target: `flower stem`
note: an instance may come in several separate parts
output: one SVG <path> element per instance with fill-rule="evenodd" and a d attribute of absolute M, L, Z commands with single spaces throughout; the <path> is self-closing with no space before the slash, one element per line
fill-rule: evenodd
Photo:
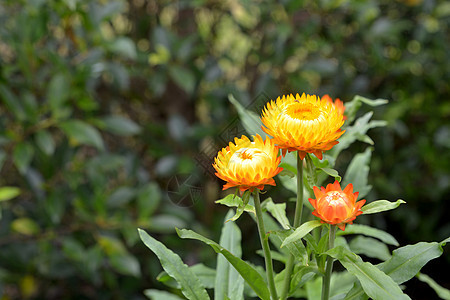
<path fill-rule="evenodd" d="M 330 287 L 330 281 L 332 272 L 333 264 L 334 259 L 330 256 L 327 257 L 325 275 L 323 279 L 322 292 L 322 300 L 327 300 L 329 299 Z M 336 233 L 336 225 L 332 225 L 330 226 L 329 235 L 329 245 L 328 249 L 332 249 L 334 246 L 335 237 Z"/>
<path fill-rule="evenodd" d="M 301 222 L 303 207 L 303 162 L 297 150 L 297 197 L 295 213 L 294 219 L 294 223 L 293 225 L 294 229 L 300 226 Z M 290 281 L 294 264 L 294 256 L 291 254 L 288 259 L 286 265 L 285 275 L 285 279 L 281 296 L 281 300 L 285 300 L 289 291 Z"/>
<path fill-rule="evenodd" d="M 278 298 L 275 286 L 272 261 L 269 245 L 268 238 L 265 231 L 262 213 L 259 194 L 259 190 L 257 188 L 255 191 L 255 209 L 258 229 L 261 243 L 264 253 L 266 269 L 267 278 L 272 299 L 274 300 L 278 300 Z"/>

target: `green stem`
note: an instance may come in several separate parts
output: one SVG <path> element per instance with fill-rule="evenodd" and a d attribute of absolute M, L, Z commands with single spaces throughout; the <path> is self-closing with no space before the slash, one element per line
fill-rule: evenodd
<path fill-rule="evenodd" d="M 322 292 L 322 300 L 327 300 L 329 299 L 330 287 L 330 282 L 332 271 L 334 259 L 330 256 L 327 257 L 325 275 L 323 279 Z M 332 249 L 334 246 L 335 237 L 336 233 L 336 225 L 330 225 L 329 236 L 329 245 L 328 249 Z"/>
<path fill-rule="evenodd" d="M 294 223 L 293 225 L 294 229 L 300 226 L 301 222 L 303 207 L 303 162 L 297 150 L 297 197 L 295 213 L 294 219 Z M 285 279 L 281 296 L 281 300 L 285 300 L 289 291 L 290 281 L 294 264 L 294 256 L 291 254 L 288 259 L 286 265 L 285 275 Z"/>
<path fill-rule="evenodd" d="M 271 254 L 269 246 L 268 238 L 265 231 L 262 213 L 259 194 L 259 190 L 257 188 L 255 191 L 255 209 L 258 229 L 261 243 L 264 253 L 266 269 L 267 278 L 272 299 L 277 300 L 278 298 L 275 286 L 274 278 L 272 261 Z"/>

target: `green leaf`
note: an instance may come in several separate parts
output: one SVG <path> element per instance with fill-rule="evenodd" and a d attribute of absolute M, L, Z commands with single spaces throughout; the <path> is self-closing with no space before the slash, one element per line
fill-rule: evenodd
<path fill-rule="evenodd" d="M 439 243 L 433 242 L 431 243 L 421 242 L 414 245 L 408 245 L 394 250 L 391 258 L 383 263 L 377 265 L 376 267 L 391 277 L 395 283 L 400 284 L 409 280 L 417 274 L 423 266 L 431 260 L 440 256 L 443 252 L 442 247 L 445 241 Z M 347 295 L 345 299 L 356 299 L 363 294 L 362 288 L 354 286 Z"/>
<path fill-rule="evenodd" d="M 217 271 L 215 281 L 215 287 L 214 300 L 222 300 L 227 297 L 231 299 L 237 299 L 235 300 L 243 299 L 244 284 L 244 280 L 222 254 L 218 254 L 217 261 Z M 241 233 L 239 227 L 233 222 L 227 222 L 223 225 L 220 243 L 224 248 L 229 249 L 230 253 L 239 258 L 242 256 L 241 243 Z M 233 210 L 229 210 L 224 220 L 229 220 L 233 215 Z"/>
<path fill-rule="evenodd" d="M 0 84 L 0 100 L 2 100 L 6 106 L 8 110 L 12 112 L 18 120 L 23 120 L 26 118 L 26 114 L 24 109 L 20 101 L 5 84 Z"/>
<path fill-rule="evenodd" d="M 368 298 L 369 297 L 365 294 L 359 281 L 355 281 L 355 282 L 353 286 L 347 293 L 344 298 L 344 300 L 367 300 Z"/>
<path fill-rule="evenodd" d="M 148 220 L 158 207 L 161 201 L 162 195 L 159 186 L 154 182 L 150 182 L 139 189 L 137 195 L 138 217 L 139 221 L 144 221 Z"/>
<path fill-rule="evenodd" d="M 208 288 L 213 289 L 215 285 L 216 273 L 217 273 L 215 269 L 211 268 L 208 267 L 200 263 L 189 267 L 199 279 L 202 283 L 205 288 Z"/>
<path fill-rule="evenodd" d="M 131 120 L 130 119 L 119 116 L 110 116 L 102 118 L 102 122 L 105 130 L 111 133 L 121 136 L 129 136 L 137 134 L 141 131 L 141 127 Z"/>
<path fill-rule="evenodd" d="M 379 239 L 385 243 L 391 245 L 398 246 L 399 244 L 395 238 L 387 232 L 365 225 L 355 224 L 351 224 L 353 225 L 347 225 L 345 229 L 345 231 L 338 231 L 337 234 L 338 236 L 352 234 L 362 234 L 368 236 L 374 237 Z"/>
<path fill-rule="evenodd" d="M 338 171 L 334 169 L 330 168 L 320 168 L 321 170 L 330 176 L 334 177 L 334 179 L 340 182 L 342 178 L 338 173 Z"/>
<path fill-rule="evenodd" d="M 0 187 L 0 202 L 10 200 L 16 197 L 21 193 L 20 189 L 16 187 L 4 186 L 2 187 Z"/>
<path fill-rule="evenodd" d="M 54 115 L 58 116 L 59 109 L 61 108 L 68 99 L 71 91 L 70 86 L 70 82 L 68 76 L 62 73 L 58 73 L 53 76 L 49 83 L 47 91 L 47 100 L 50 106 L 51 111 Z"/>
<path fill-rule="evenodd" d="M 120 187 L 111 194 L 107 200 L 107 203 L 108 207 L 117 208 L 115 207 L 120 207 L 126 204 L 132 200 L 135 197 L 136 193 L 134 189 L 129 187 L 123 186 L 125 187 Z"/>
<path fill-rule="evenodd" d="M 290 243 L 285 244 L 286 247 L 289 251 L 297 260 L 302 262 L 302 264 L 307 265 L 308 263 L 308 254 L 306 249 L 304 245 L 300 239 Z M 292 230 L 279 231 L 281 230 L 275 231 L 270 232 L 275 235 L 281 240 L 282 244 L 283 245 L 284 245 L 284 241 L 288 238 L 293 231 Z"/>
<path fill-rule="evenodd" d="M 290 224 L 288 219 L 286 215 L 286 203 L 279 203 L 275 204 L 270 197 L 269 199 L 265 200 L 265 206 L 266 208 L 271 214 L 279 223 L 284 229 L 288 229 L 290 228 Z"/>
<path fill-rule="evenodd" d="M 34 149 L 29 143 L 25 142 L 21 142 L 16 145 L 13 151 L 13 159 L 14 163 L 19 171 L 22 175 L 25 174 L 28 169 L 30 163 L 31 163 L 34 153 Z"/>
<path fill-rule="evenodd" d="M 415 276 L 426 263 L 435 258 L 441 256 L 443 252 L 441 244 L 436 242 L 426 243 L 428 242 L 420 242 L 413 245 L 408 245 L 394 250 L 392 256 L 389 260 L 377 265 L 380 270 L 391 276 L 396 283 L 400 284 L 409 280 Z"/>
<path fill-rule="evenodd" d="M 369 122 L 374 112 L 369 112 L 357 119 L 353 125 L 345 128 L 346 132 L 339 139 L 339 144 L 335 145 L 332 149 L 327 152 L 331 157 L 336 158 L 342 150 L 347 148 L 353 143 L 357 140 L 359 140 L 373 144 L 367 135 L 366 136 L 367 131 L 373 128 L 384 126 L 388 123 L 386 121 L 374 120 Z"/>
<path fill-rule="evenodd" d="M 315 275 L 313 274 L 320 274 L 316 266 L 300 266 L 297 272 L 294 273 L 290 284 L 290 293 L 292 293 L 296 290 L 301 287 Z"/>
<path fill-rule="evenodd" d="M 423 282 L 427 283 L 436 293 L 439 297 L 440 298 L 446 300 L 450 300 L 450 290 L 444 288 L 434 281 L 432 278 L 425 274 L 421 273 L 418 273 L 416 277 Z"/>
<path fill-rule="evenodd" d="M 397 284 L 390 277 L 368 262 L 363 262 L 360 257 L 343 247 L 339 246 L 330 250 L 326 253 L 334 258 L 339 260 L 340 262 L 349 272 L 357 277 L 367 295 L 375 300 L 394 299 L 411 299 L 406 295 L 405 295 Z"/>
<path fill-rule="evenodd" d="M 364 214 L 370 214 L 391 210 L 397 208 L 400 204 L 407 203 L 399 198 L 396 202 L 391 202 L 387 200 L 380 200 L 374 201 L 368 204 L 364 205 L 361 209 L 362 210 Z"/>
<path fill-rule="evenodd" d="M 317 185 L 317 179 L 316 168 L 309 154 L 308 153 L 305 157 L 306 159 L 306 168 L 305 170 L 307 182 L 308 183 L 310 188 L 312 189 L 313 187 Z"/>
<path fill-rule="evenodd" d="M 25 235 L 32 236 L 37 234 L 41 231 L 38 225 L 34 220 L 27 218 L 20 218 L 15 220 L 11 223 L 11 226 L 12 230 Z"/>
<path fill-rule="evenodd" d="M 347 292 L 351 289 L 355 282 L 359 282 L 358 281 L 354 275 L 345 270 L 342 272 L 333 272 L 331 277 L 330 288 L 330 300 L 332 300 L 343 299 L 343 298 Z"/>
<path fill-rule="evenodd" d="M 301 239 L 307 234 L 315 228 L 320 226 L 323 224 L 318 220 L 312 220 L 314 221 L 309 221 L 304 223 L 293 232 L 290 236 L 285 239 L 281 246 L 282 247 L 286 246 L 287 244 L 295 242 Z"/>
<path fill-rule="evenodd" d="M 194 273 L 198 278 L 202 284 L 206 288 L 213 289 L 214 287 L 216 276 L 216 270 L 208 267 L 200 263 L 200 264 L 193 265 L 189 267 Z M 180 289 L 180 286 L 177 281 L 170 276 L 164 270 L 157 276 L 157 280 L 162 283 L 169 287 L 176 289 Z"/>
<path fill-rule="evenodd" d="M 372 186 L 368 184 L 368 175 L 370 170 L 369 166 L 371 158 L 371 148 L 367 148 L 363 153 L 356 154 L 349 165 L 345 174 L 342 186 L 346 186 L 351 183 L 353 184 L 353 188 L 354 192 L 358 191 L 360 199 L 364 197 L 371 190 Z"/>
<path fill-rule="evenodd" d="M 219 200 L 215 201 L 215 203 L 221 204 L 225 205 L 229 207 L 238 207 L 243 206 L 243 202 L 242 198 L 238 196 L 233 194 L 230 194 L 225 197 Z M 255 209 L 253 205 L 247 204 L 246 204 L 244 208 L 244 211 L 248 212 L 255 213 Z"/>
<path fill-rule="evenodd" d="M 357 254 L 363 254 L 369 257 L 375 258 L 379 259 L 383 261 L 390 259 L 391 255 L 387 246 L 383 243 L 375 239 L 362 236 L 358 236 L 351 240 L 349 245 L 351 250 Z"/>
<path fill-rule="evenodd" d="M 196 79 L 195 76 L 191 70 L 184 67 L 180 67 L 174 65 L 169 68 L 169 73 L 171 77 L 178 86 L 180 87 L 189 95 L 193 93 L 195 88 L 196 83 Z"/>
<path fill-rule="evenodd" d="M 347 117 L 347 122 L 350 123 L 353 121 L 357 112 L 363 103 L 364 103 L 373 107 L 374 107 L 386 104 L 390 101 L 383 99 L 379 99 L 373 100 L 357 95 L 351 100 L 352 101 L 346 103 L 345 106 L 345 114 Z"/>
<path fill-rule="evenodd" d="M 133 256 L 128 253 L 124 253 L 122 254 L 112 255 L 110 258 L 110 262 L 112 267 L 121 274 L 128 275 L 136 277 L 139 277 L 141 273 L 140 272 L 140 268 L 139 261 Z"/>
<path fill-rule="evenodd" d="M 112 43 L 109 45 L 109 49 L 115 54 L 119 55 L 132 60 L 136 59 L 137 55 L 136 48 L 134 43 L 130 38 L 124 37 L 119 37 L 115 39 L 114 39 Z"/>
<path fill-rule="evenodd" d="M 182 238 L 195 239 L 203 242 L 207 244 L 213 248 L 216 253 L 220 253 L 224 255 L 227 260 L 228 260 L 260 298 L 264 300 L 270 300 L 270 294 L 266 284 L 262 276 L 251 266 L 247 263 L 241 259 L 235 256 L 226 249 L 221 246 L 213 241 L 204 237 L 193 231 L 189 230 L 182 229 L 182 230 L 177 229 L 178 235 Z"/>
<path fill-rule="evenodd" d="M 35 135 L 35 141 L 37 145 L 46 155 L 50 156 L 54 153 L 55 149 L 55 144 L 54 140 L 52 136 L 48 131 L 44 130 L 39 130 Z"/>
<path fill-rule="evenodd" d="M 310 300 L 320 300 L 321 298 L 321 293 L 322 279 L 318 277 L 311 280 L 307 281 L 305 285 L 306 290 L 307 294 L 307 299 Z"/>
<path fill-rule="evenodd" d="M 248 203 L 250 199 L 250 192 L 246 191 L 243 196 L 243 198 L 238 197 L 236 194 L 232 195 L 228 195 L 224 198 L 216 201 L 216 203 L 223 204 L 229 207 L 237 207 L 237 209 L 235 215 L 227 221 L 235 221 L 241 216 L 244 211 L 255 213 L 255 211 L 254 206 L 248 204 Z"/>
<path fill-rule="evenodd" d="M 76 145 L 79 144 L 84 144 L 88 145 L 93 146 L 100 150 L 104 150 L 103 140 L 100 134 L 96 128 L 89 124 L 83 121 L 79 120 L 70 120 L 64 122 L 60 124 L 61 129 L 65 132 L 70 139 L 72 143 Z"/>
<path fill-rule="evenodd" d="M 235 99 L 233 95 L 229 94 L 228 97 L 229 101 L 233 104 L 236 109 L 238 113 L 243 126 L 248 133 L 252 135 L 254 135 L 259 134 L 263 139 L 264 140 L 266 136 L 266 134 L 261 128 L 262 124 L 260 120 L 260 117 L 255 113 L 251 111 L 245 109 L 240 103 L 240 102 Z"/>
<path fill-rule="evenodd" d="M 188 266 L 184 264 L 179 256 L 166 247 L 160 242 L 153 238 L 144 231 L 140 229 L 138 229 L 139 234 L 141 239 L 148 248 L 155 253 L 155 254 L 159 259 L 164 270 L 180 284 L 182 293 L 189 299 L 210 299 L 204 287 L 202 286 L 200 281 Z"/>
<path fill-rule="evenodd" d="M 145 296 L 152 300 L 183 300 L 183 299 L 175 295 L 165 291 L 150 289 L 148 289 L 144 291 Z"/>

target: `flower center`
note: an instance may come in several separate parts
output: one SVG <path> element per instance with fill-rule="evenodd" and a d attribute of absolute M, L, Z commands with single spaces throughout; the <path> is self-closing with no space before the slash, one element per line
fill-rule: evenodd
<path fill-rule="evenodd" d="M 241 148 L 234 153 L 231 157 L 228 166 L 232 168 L 236 167 L 242 170 L 248 168 L 255 168 L 255 167 L 267 165 L 267 163 L 271 161 L 267 153 L 259 149 L 253 148 Z"/>
<path fill-rule="evenodd" d="M 321 112 L 318 106 L 312 103 L 298 102 L 297 101 L 289 105 L 286 109 L 286 113 L 292 118 L 300 120 L 313 120 L 318 118 Z"/>
<path fill-rule="evenodd" d="M 345 205 L 347 201 L 347 199 L 343 197 L 342 193 L 335 191 L 330 191 L 332 192 L 328 192 L 325 196 L 325 198 L 324 200 L 330 205 L 336 206 L 339 205 Z"/>
<path fill-rule="evenodd" d="M 251 151 L 248 149 L 244 149 L 238 153 L 237 151 L 239 158 L 241 158 L 242 160 L 251 159 L 252 159 L 254 152 L 255 151 Z"/>

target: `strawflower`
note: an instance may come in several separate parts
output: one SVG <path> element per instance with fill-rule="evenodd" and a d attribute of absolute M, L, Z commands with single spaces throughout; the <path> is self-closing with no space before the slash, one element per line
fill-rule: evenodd
<path fill-rule="evenodd" d="M 352 224 L 356 217 L 362 214 L 361 207 L 365 204 L 366 200 L 363 200 L 356 202 L 359 192 L 353 193 L 353 185 L 349 183 L 343 191 L 338 181 L 336 181 L 332 184 L 328 184 L 326 188 L 322 187 L 320 189 L 316 186 L 313 188 L 316 199 L 309 198 L 308 200 L 314 208 L 312 214 L 320 218 L 322 223 L 326 223 L 338 226 L 341 230 L 345 230 L 345 224 Z"/>
<path fill-rule="evenodd" d="M 239 187 L 240 191 L 250 190 L 252 192 L 256 188 L 263 190 L 265 185 L 276 185 L 273 177 L 283 170 L 279 166 L 282 157 L 278 155 L 279 150 L 270 138 L 263 139 L 258 135 L 254 136 L 254 142 L 252 142 L 244 135 L 240 138 L 235 138 L 234 143 L 230 142 L 228 146 L 224 148 L 220 151 L 215 159 L 213 166 L 217 172 L 216 176 L 227 182 L 223 187 L 224 190 L 233 187 Z"/>
<path fill-rule="evenodd" d="M 288 151 L 298 151 L 301 159 L 305 157 L 307 153 L 312 153 L 321 159 L 323 151 L 329 150 L 338 143 L 337 139 L 345 132 L 340 129 L 344 122 L 343 110 L 332 102 L 312 95 L 298 94 L 294 97 L 292 94 L 279 98 L 275 101 L 268 102 L 263 112 L 261 119 L 264 125 L 262 128 L 266 133 L 272 136 L 277 146 L 283 150 L 283 155 Z"/>
<path fill-rule="evenodd" d="M 346 120 L 347 118 L 344 114 L 345 110 L 344 103 L 338 98 L 336 98 L 334 102 L 333 101 L 331 97 L 327 94 L 326 94 L 320 99 L 328 101 L 329 103 L 333 103 L 339 111 L 343 115 L 343 119 Z"/>

